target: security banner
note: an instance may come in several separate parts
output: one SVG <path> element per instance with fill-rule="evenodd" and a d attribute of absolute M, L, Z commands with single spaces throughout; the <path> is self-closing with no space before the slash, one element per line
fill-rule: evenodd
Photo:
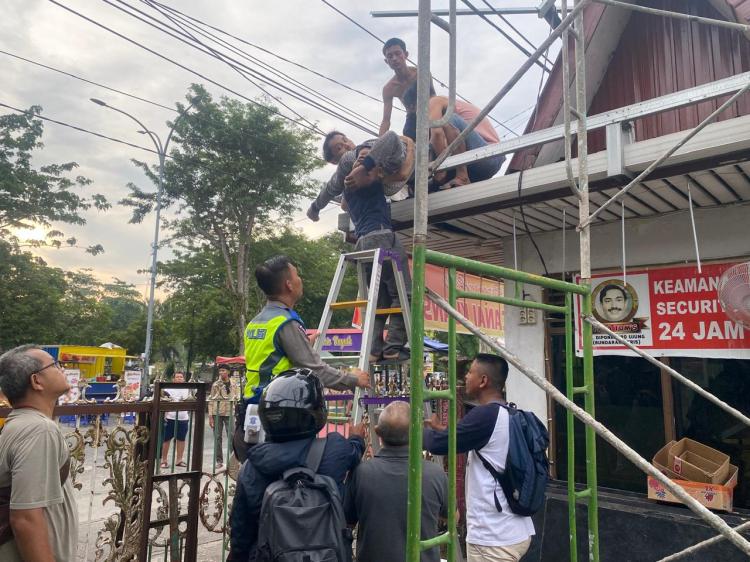
<path fill-rule="evenodd" d="M 671 356 L 750 359 L 750 331 L 727 317 L 719 301 L 717 291 L 721 274 L 736 262 L 704 264 L 700 273 L 695 265 L 631 270 L 624 279 L 621 271 L 592 274 L 592 304 L 594 317 L 626 340 L 656 356 Z M 608 334 L 599 332 L 593 328 L 593 349 L 595 355 L 636 355 Z M 579 356 L 582 352 L 580 297 L 576 297 L 576 351 Z"/>

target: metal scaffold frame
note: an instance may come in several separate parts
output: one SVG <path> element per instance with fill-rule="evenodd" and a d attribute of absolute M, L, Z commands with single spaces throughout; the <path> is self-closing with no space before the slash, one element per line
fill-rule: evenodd
<path fill-rule="evenodd" d="M 416 179 L 414 209 L 411 383 L 411 422 L 409 456 L 409 492 L 406 560 L 419 562 L 421 550 L 446 544 L 448 561 L 455 561 L 458 544 L 456 521 L 456 321 L 462 325 L 521 372 L 567 410 L 568 492 L 571 560 L 577 560 L 576 500 L 586 500 L 588 509 L 588 552 L 590 561 L 599 561 L 599 548 L 596 459 L 596 434 L 644 472 L 654 478 L 720 534 L 662 560 L 674 560 L 725 539 L 750 556 L 750 543 L 737 532 L 750 527 L 750 522 L 732 529 L 721 518 L 708 510 L 595 419 L 592 328 L 607 333 L 650 362 L 658 361 L 640 348 L 632 345 L 593 318 L 591 296 L 590 224 L 595 217 L 645 178 L 750 89 L 750 77 L 738 75 L 739 85 L 726 85 L 736 93 L 596 210 L 590 214 L 587 162 L 586 40 L 582 16 L 585 6 L 595 3 L 737 30 L 750 37 L 748 25 L 639 6 L 615 0 L 574 0 L 569 12 L 567 0 L 562 0 L 560 23 L 453 142 L 430 164 L 428 152 L 428 130 L 439 123 L 429 122 L 428 109 L 430 78 L 430 35 L 432 22 L 451 34 L 451 78 L 455 77 L 456 1 L 450 0 L 450 24 L 431 11 L 431 0 L 419 0 L 419 12 L 377 12 L 378 17 L 418 16 L 418 63 Z M 564 138 L 567 181 L 579 202 L 579 222 L 581 283 L 575 284 L 427 250 L 427 184 L 431 172 L 509 151 L 501 144 L 448 158 L 471 131 L 484 119 L 558 38 L 562 38 L 563 114 L 562 136 L 554 128 L 525 135 L 511 141 L 520 148 Z M 459 298 L 483 299 L 508 305 L 560 313 L 565 315 L 566 395 L 525 364 L 514 353 L 487 336 L 455 308 Z M 448 459 L 449 491 L 447 533 L 421 541 L 420 517 L 421 513 L 423 400 L 442 399 L 449 400 Z M 424 301 L 425 295 L 449 314 L 449 388 L 442 391 L 428 391 L 423 388 L 422 374 L 423 360 Z M 557 306 L 506 297 L 495 297 L 458 290 L 456 283 L 457 270 L 565 292 L 565 306 Z M 620 114 L 595 119 L 592 128 L 616 124 L 626 120 L 628 111 L 652 113 L 714 97 L 706 86 L 675 94 L 659 107 L 645 108 L 642 103 L 611 112 Z M 583 385 L 575 386 L 573 378 L 573 295 L 581 299 L 583 363 Z M 575 489 L 574 417 L 585 424 L 586 489 Z M 659 368 L 750 427 L 750 419 L 674 370 L 658 363 Z M 447 301 L 425 287 L 425 263 L 447 267 L 449 288 Z M 578 173 L 573 172 L 571 148 L 573 134 L 571 116 L 576 118 Z M 575 107 L 571 101 L 569 53 L 571 35 L 573 40 Z M 574 403 L 574 396 L 584 394 L 584 408 Z"/>

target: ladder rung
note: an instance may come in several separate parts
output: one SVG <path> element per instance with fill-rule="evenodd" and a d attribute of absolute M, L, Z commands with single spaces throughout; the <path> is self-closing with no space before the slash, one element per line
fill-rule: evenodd
<path fill-rule="evenodd" d="M 376 249 L 370 249 L 368 250 L 364 250 L 353 252 L 345 253 L 344 256 L 345 260 L 350 261 L 369 260 L 371 261 L 373 259 Z"/>
<path fill-rule="evenodd" d="M 589 387 L 587 385 L 583 385 L 583 386 L 573 388 L 573 394 L 584 394 L 588 392 L 589 391 Z"/>
<path fill-rule="evenodd" d="M 402 312 L 402 308 L 400 307 L 395 307 L 391 308 L 387 308 L 377 309 L 376 312 L 377 315 L 386 315 L 397 314 Z"/>
<path fill-rule="evenodd" d="M 356 300 L 352 301 L 344 301 L 333 303 L 329 306 L 332 310 L 347 309 L 361 307 L 366 306 L 369 302 L 366 300 Z"/>
<path fill-rule="evenodd" d="M 591 489 L 587 488 L 582 490 L 574 492 L 574 495 L 576 499 L 582 499 L 587 498 L 591 496 Z"/>
<path fill-rule="evenodd" d="M 361 357 L 358 355 L 345 355 L 343 356 L 333 356 L 321 357 L 322 361 L 333 362 L 347 362 L 358 361 Z"/>

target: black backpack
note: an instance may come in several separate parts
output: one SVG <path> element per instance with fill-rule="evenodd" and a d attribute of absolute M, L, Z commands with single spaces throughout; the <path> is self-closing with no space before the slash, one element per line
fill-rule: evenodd
<path fill-rule="evenodd" d="M 517 409 L 515 404 L 498 404 L 509 412 L 509 447 L 504 471 L 500 474 L 478 451 L 474 451 L 486 469 L 491 473 L 497 484 L 501 486 L 511 511 L 519 516 L 530 516 L 537 512 L 544 505 L 546 485 L 549 479 L 549 464 L 546 451 L 549 445 L 549 433 L 542 423 L 533 413 Z M 503 511 L 495 491 L 494 498 L 495 506 L 498 512 Z"/>
<path fill-rule="evenodd" d="M 352 562 L 352 534 L 346 523 L 341 497 L 335 481 L 331 478 L 317 473 L 326 443 L 326 439 L 315 439 L 311 445 L 306 460 L 306 466 L 291 468 L 284 472 L 281 478 L 268 486 L 264 494 L 261 510 L 256 560 L 260 562 Z"/>

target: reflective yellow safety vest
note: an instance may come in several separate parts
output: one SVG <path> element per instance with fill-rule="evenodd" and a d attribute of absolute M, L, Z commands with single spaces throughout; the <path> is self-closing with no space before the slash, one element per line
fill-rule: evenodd
<path fill-rule="evenodd" d="M 304 325 L 300 317 L 294 310 L 273 304 L 268 304 L 247 324 L 244 334 L 244 349 L 246 361 L 246 382 L 243 393 L 243 398 L 248 399 L 254 396 L 258 387 L 262 387 L 268 384 L 272 378 L 282 372 L 294 368 L 291 362 L 286 356 L 284 350 L 280 347 L 277 335 L 279 330 L 287 323 L 291 321 L 299 322 L 304 330 Z"/>

